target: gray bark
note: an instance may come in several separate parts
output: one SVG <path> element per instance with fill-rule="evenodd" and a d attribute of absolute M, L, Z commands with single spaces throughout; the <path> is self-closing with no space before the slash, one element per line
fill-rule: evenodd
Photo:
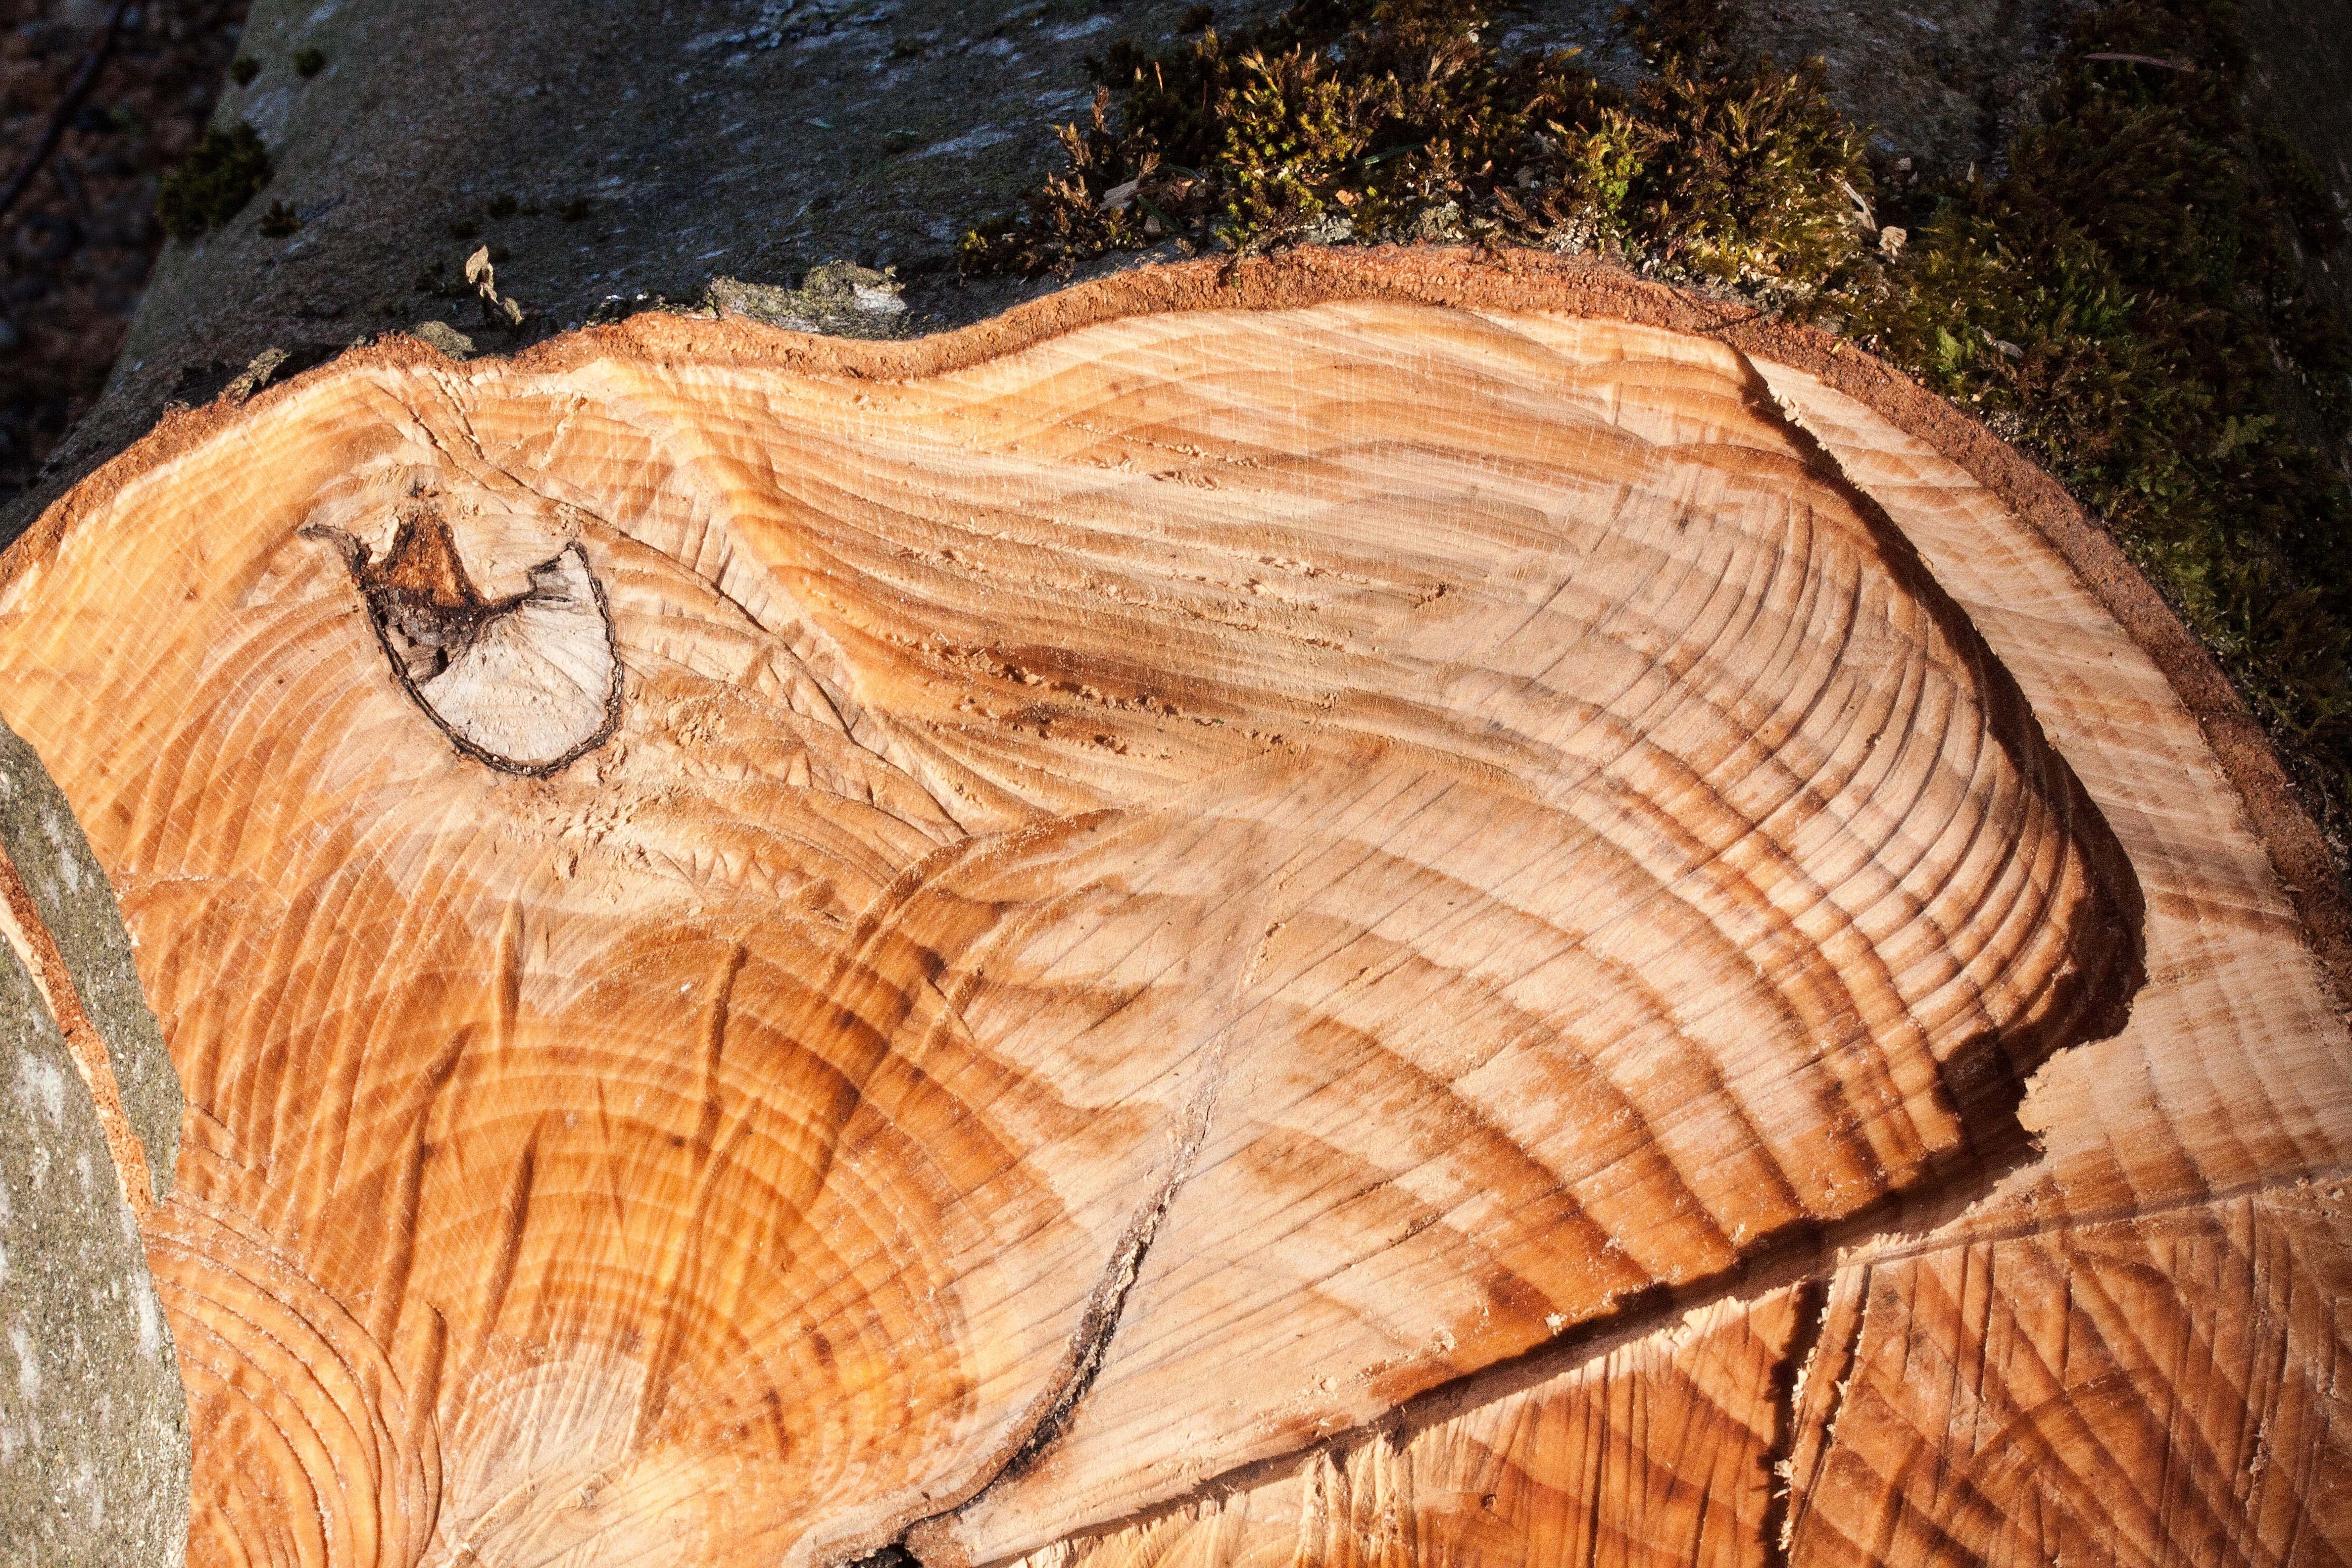
<path fill-rule="evenodd" d="M 84 1015 L 105 1043 L 125 1113 L 145 1152 L 157 1201 L 171 1192 L 184 1102 L 183 1091 L 158 1025 L 140 987 L 131 943 L 114 893 L 68 803 L 29 744 L 0 722 L 0 851 L 13 864 L 64 963 Z"/>
<path fill-rule="evenodd" d="M 189 1496 L 189 1430 L 172 1337 L 92 1100 L 57 1023 L 12 945 L 0 942 L 0 1558 L 34 1568 L 173 1568 L 184 1560 Z M 0 839 L 61 951 L 89 1019 L 105 1038 L 130 1117 L 163 1186 L 167 1185 L 178 1131 L 180 1089 L 141 994 L 114 897 L 72 817 L 28 746 L 0 726 Z"/>

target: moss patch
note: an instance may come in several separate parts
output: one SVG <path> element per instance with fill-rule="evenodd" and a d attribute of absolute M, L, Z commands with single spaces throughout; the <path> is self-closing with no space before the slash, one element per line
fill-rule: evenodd
<path fill-rule="evenodd" d="M 1487 18 L 1473 0 L 1305 0 L 1265 27 L 1222 36 L 1213 28 L 1163 54 L 1113 47 L 1088 123 L 1059 132 L 1068 168 L 1031 195 L 1024 212 L 974 229 L 961 247 L 969 268 L 1037 274 L 1100 254 L 1172 239 L 1186 247 L 1254 250 L 1292 239 L 1477 237 L 1559 248 L 1626 251 L 1710 279 L 1757 283 L 1792 273 L 1813 280 L 1860 251 L 1852 189 L 1869 181 L 1859 142 L 1827 104 L 1816 70 L 1779 71 L 1763 60 L 1734 72 L 1675 26 L 1643 31 L 1656 72 L 1630 96 L 1605 87 L 1567 50 L 1504 58 L 1482 40 Z"/>
<path fill-rule="evenodd" d="M 1301 240 L 1454 238 L 1602 253 L 1849 331 L 2031 451 L 2106 523 L 2216 654 L 2275 739 L 2343 859 L 2352 754 L 2352 337 L 2305 284 L 2304 258 L 2339 247 L 2347 228 L 2332 191 L 2284 138 L 2248 118 L 2243 46 L 2229 0 L 2109 0 L 2074 24 L 2038 122 L 2017 136 L 2003 176 L 1927 182 L 1867 163 L 1862 138 L 1830 105 L 1817 65 L 1790 68 L 1729 47 L 1736 0 L 1661 0 L 1622 17 L 1653 69 L 1630 94 L 1610 89 L 1566 51 L 1505 58 L 1482 40 L 1486 18 L 1473 0 L 1303 0 L 1265 28 L 1221 36 L 1213 27 L 1160 52 L 1113 47 L 1088 120 L 1059 130 L 1066 168 L 962 242 L 964 266 L 978 272 L 1064 273 L 1094 256 L 1156 247 L 1249 251 Z"/>
<path fill-rule="evenodd" d="M 257 132 L 242 121 L 231 130 L 208 129 L 182 163 L 162 182 L 157 197 L 157 216 L 169 234 L 180 239 L 194 239 L 232 219 L 271 178 L 271 163 Z"/>

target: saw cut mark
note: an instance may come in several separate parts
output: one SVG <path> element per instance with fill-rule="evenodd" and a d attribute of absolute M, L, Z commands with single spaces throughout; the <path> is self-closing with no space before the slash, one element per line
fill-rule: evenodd
<path fill-rule="evenodd" d="M 302 531 L 341 549 L 398 683 L 461 752 L 496 770 L 542 777 L 570 764 L 610 738 L 620 719 L 623 674 L 604 593 L 576 541 L 528 570 L 528 589 L 499 599 L 485 598 L 470 579 L 446 521 L 429 504 L 403 518 L 390 550 L 380 562 L 365 542 L 337 528 L 314 524 Z"/>

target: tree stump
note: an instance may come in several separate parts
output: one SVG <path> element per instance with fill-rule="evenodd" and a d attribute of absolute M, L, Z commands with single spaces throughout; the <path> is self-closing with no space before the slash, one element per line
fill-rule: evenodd
<path fill-rule="evenodd" d="M 179 415 L 52 510 L 0 567 L 0 682 L 113 877 L 189 1102 L 174 1191 L 144 1222 L 191 1401 L 196 1563 L 923 1563 L 2335 1562 L 2352 1548 L 2342 1169 L 2352 1130 L 2340 906 L 2268 752 L 2179 626 L 2048 480 L 1963 417 L 1835 342 L 1590 265 L 1318 252 L 1128 273 L 919 342 L 821 341 L 734 320 L 649 316 L 462 367 L 395 338 L 250 399 Z"/>

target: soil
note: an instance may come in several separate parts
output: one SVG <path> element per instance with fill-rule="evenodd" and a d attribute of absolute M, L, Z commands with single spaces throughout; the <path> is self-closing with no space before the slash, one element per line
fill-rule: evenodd
<path fill-rule="evenodd" d="M 153 216 L 159 180 L 198 137 L 213 111 L 247 7 L 246 0 L 151 0 L 131 12 L 100 76 L 58 148 L 16 207 L 0 219 L 0 501 L 25 488 L 65 431 L 98 399 L 121 348 L 164 237 Z M 111 9 L 103 0 L 0 0 L 0 183 L 7 180 L 41 139 Z"/>

